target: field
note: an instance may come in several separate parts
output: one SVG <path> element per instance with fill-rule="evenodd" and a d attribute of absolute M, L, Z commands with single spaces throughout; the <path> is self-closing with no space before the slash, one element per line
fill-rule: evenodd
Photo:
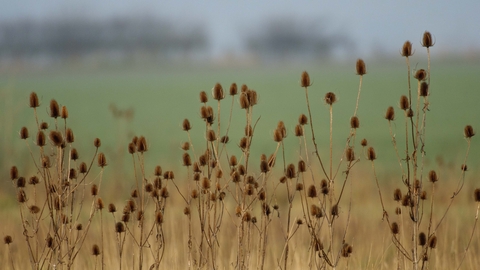
<path fill-rule="evenodd" d="M 154 241 L 148 242 L 153 246 L 146 249 L 144 270 L 157 261 L 156 251 L 161 252 L 160 269 L 168 266 L 187 270 L 187 262 L 196 261 L 203 268 L 231 269 L 240 268 L 237 257 L 242 257 L 247 268 L 285 269 L 330 268 L 314 248 L 310 226 L 317 228 L 324 242 L 326 258 L 341 257 L 343 240 L 354 250 L 336 265 L 336 269 L 392 269 L 397 266 L 408 269 L 412 266 L 396 247 L 382 211 L 376 184 L 377 179 L 391 220 L 398 222 L 402 228 L 401 239 L 408 246 L 412 221 L 408 215 L 408 209 L 421 209 L 424 231 L 431 212 L 435 223 L 442 223 L 435 232 L 439 247 L 428 250 L 430 269 L 453 269 L 460 265 L 466 246 L 470 247 L 460 269 L 471 269 L 480 263 L 476 255 L 480 250 L 480 234 L 475 227 L 478 211 L 473 194 L 478 185 L 480 143 L 473 136 L 466 171 L 461 170 L 469 139 L 464 137 L 464 128 L 467 124 L 479 129 L 480 65 L 476 62 L 444 60 L 432 63 L 429 105 L 426 121 L 425 160 L 421 162 L 424 175 L 420 177 L 430 195 L 431 189 L 427 175 L 430 170 L 436 170 L 440 179 L 435 191 L 435 208 L 430 208 L 430 197 L 420 206 L 405 206 L 403 215 L 395 215 L 395 209 L 400 203 L 393 200 L 393 189 L 402 187 L 402 172 L 396 157 L 385 113 L 391 105 L 397 112 L 396 122 L 392 126 L 397 142 L 405 142 L 404 118 L 399 107 L 400 96 L 408 94 L 406 60 L 399 56 L 398 61 L 369 63 L 366 58 L 367 72 L 363 79 L 358 115 L 360 125 L 354 136 L 356 159 L 355 163 L 341 162 L 347 141 L 351 133 L 350 118 L 354 112 L 359 84 L 354 63 L 310 66 L 280 65 L 273 67 L 172 66 L 132 68 L 119 67 L 73 68 L 38 70 L 7 70 L 0 72 L 1 175 L 6 175 L 14 164 L 25 178 L 36 173 L 28 148 L 18 135 L 23 126 L 30 128 L 30 137 L 35 140 L 35 117 L 28 103 L 30 92 L 36 92 L 40 99 L 39 120 L 49 122 L 51 129 L 56 123 L 49 117 L 49 102 L 53 98 L 69 109 L 68 125 L 75 133 L 74 146 L 79 150 L 81 159 L 90 159 L 97 153 L 93 143 L 95 138 L 101 138 L 100 151 L 106 154 L 108 166 L 100 168 L 94 165 L 86 183 L 85 210 L 81 217 L 88 220 L 90 204 L 94 210 L 100 196 L 106 204 L 102 214 L 95 214 L 89 233 L 74 265 L 78 269 L 101 269 L 100 257 L 108 269 L 117 269 L 121 263 L 125 269 L 138 269 L 140 249 L 132 239 L 127 238 L 123 258 L 119 253 L 119 234 L 113 230 L 121 214 L 111 217 L 106 208 L 109 202 L 115 203 L 119 213 L 127 200 L 136 200 L 130 192 L 138 186 L 137 177 L 153 182 L 155 165 L 175 173 L 175 180 L 161 174 L 168 184 L 169 196 L 147 205 L 152 214 L 145 213 L 146 220 L 162 237 L 162 241 L 153 252 Z M 258 104 L 247 114 L 240 108 L 239 95 L 234 98 L 229 142 L 223 163 L 223 177 L 214 177 L 214 170 L 203 171 L 212 182 L 211 194 L 223 191 L 236 199 L 219 202 L 199 194 L 198 212 L 194 211 L 195 201 L 184 200 L 173 183 L 187 198 L 191 191 L 192 171 L 182 166 L 182 159 L 187 151 L 194 161 L 207 149 L 222 149 L 209 143 L 205 123 L 201 118 L 199 92 L 206 91 L 216 116 L 217 104 L 212 97 L 212 89 L 218 81 L 226 92 L 226 98 L 222 101 L 221 134 L 225 133 L 232 101 L 227 92 L 231 83 L 244 84 L 258 93 Z M 328 225 L 308 221 L 312 214 L 301 206 L 311 203 L 309 195 L 299 190 L 292 203 L 288 199 L 296 187 L 295 182 L 279 185 L 278 181 L 287 172 L 285 164 L 296 164 L 300 159 L 310 161 L 311 174 L 291 177 L 307 189 L 313 182 L 319 189 L 323 174 L 315 156 L 309 126 L 305 125 L 305 148 L 294 132 L 300 114 L 308 114 L 304 90 L 301 86 L 301 73 L 308 70 L 312 83 L 308 88 L 311 111 L 320 158 L 342 166 L 334 190 L 338 193 L 347 177 L 346 193 L 341 202 L 335 231 L 326 229 Z M 2 236 L 11 235 L 15 242 L 0 249 L 1 261 L 12 261 L 9 267 L 22 270 L 29 266 L 27 248 L 19 226 L 25 219 L 20 216 L 17 187 L 3 180 L 0 193 L 1 214 L 9 217 L 2 220 Z M 229 179 L 229 156 L 236 155 L 241 162 L 247 162 L 238 146 L 243 137 L 246 120 L 255 128 L 250 151 L 251 174 L 256 177 L 271 204 L 279 206 L 269 215 L 262 215 L 260 199 L 253 199 L 237 211 L 243 189 L 233 187 Z M 126 148 L 134 136 L 145 136 L 148 147 L 148 152 L 138 154 L 136 168 Z M 330 107 L 324 99 L 326 92 L 334 92 L 338 100 L 333 107 L 333 156 L 329 156 L 330 146 Z M 270 156 L 280 146 L 274 171 L 260 173 L 261 154 Z M 193 150 L 183 151 L 181 145 L 189 139 L 181 124 L 187 117 L 190 121 Z M 273 140 L 279 120 L 284 122 L 287 132 L 280 144 Z M 327 196 L 317 195 L 325 215 L 335 216 L 328 208 L 334 206 Z M 367 147 L 359 146 L 363 138 L 376 150 L 374 172 Z M 259 218 L 258 225 L 243 228 L 246 212 Z M 30 241 L 42 242 L 47 236 L 47 224 Z M 147 235 L 139 223 L 131 228 L 131 236 Z M 412 66 L 417 69 L 427 68 L 425 59 L 413 59 Z M 465 184 L 450 208 L 451 196 L 463 179 Z M 90 185 L 102 181 L 98 196 L 90 195 Z M 92 244 L 100 244 L 101 256 L 92 256 Z M 193 226 L 193 249 L 188 249 L 189 230 Z M 217 232 L 198 230 L 207 225 L 221 229 Z M 223 179 L 222 188 L 214 188 L 214 178 Z M 162 208 L 162 223 L 158 222 L 156 206 Z M 190 220 L 183 212 L 186 205 L 191 206 Z M 248 233 L 249 240 L 241 239 L 239 231 Z M 304 220 L 296 232 L 295 220 Z M 286 242 L 286 235 L 293 230 L 295 234 Z M 217 131 L 217 117 L 211 130 Z M 255 196 L 260 196 L 262 189 L 255 189 Z M 287 243 L 290 257 L 285 261 Z M 47 138 L 48 149 L 55 149 Z M 41 251 L 45 246 L 40 243 L 37 248 Z M 412 78 L 414 92 L 417 82 Z M 448 208 L 446 219 L 441 218 Z M 126 116 L 128 108 L 133 115 Z M 105 238 L 103 246 L 98 241 Z"/>

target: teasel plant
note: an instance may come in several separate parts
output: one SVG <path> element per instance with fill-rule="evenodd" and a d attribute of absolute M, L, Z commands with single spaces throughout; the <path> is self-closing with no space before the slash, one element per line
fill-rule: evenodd
<path fill-rule="evenodd" d="M 66 106 L 60 107 L 56 100 L 52 99 L 49 104 L 48 112 L 54 123 L 51 128 L 47 122 L 40 122 L 37 110 L 40 106 L 39 98 L 36 93 L 32 92 L 29 98 L 29 105 L 34 111 L 35 125 L 34 129 L 36 133 L 32 144 L 28 127 L 24 126 L 20 131 L 20 138 L 24 140 L 29 150 L 35 173 L 28 178 L 20 176 L 19 169 L 13 165 L 10 170 L 10 178 L 17 191 L 17 198 L 23 233 L 32 269 L 42 269 L 46 267 L 71 269 L 84 243 L 93 222 L 94 217 L 99 211 L 97 202 L 101 200 L 98 196 L 103 177 L 103 172 L 107 164 L 105 155 L 98 151 L 101 145 L 100 139 L 96 138 L 94 142 L 95 152 L 88 165 L 84 162 L 79 162 L 79 153 L 74 146 L 75 136 L 68 124 L 69 113 Z M 94 166 L 96 160 L 100 170 L 99 174 L 93 179 L 89 177 L 91 170 Z M 91 201 L 86 219 L 83 211 L 84 205 Z M 88 185 L 91 190 L 88 196 Z"/>
<path fill-rule="evenodd" d="M 337 100 L 336 94 L 330 91 L 325 94 L 324 101 L 328 107 L 329 117 L 329 148 L 328 165 L 320 155 L 318 148 L 312 116 L 308 91 L 312 84 L 308 73 L 304 71 L 301 76 L 301 87 L 305 89 L 306 103 L 309 116 L 303 115 L 299 116 L 299 122 L 295 129 L 296 136 L 300 138 L 300 153 L 304 153 L 299 162 L 298 169 L 296 190 L 300 192 L 301 203 L 304 219 L 310 235 L 310 268 L 322 269 L 328 267 L 334 269 L 338 267 L 339 261 L 343 258 L 349 258 L 353 250 L 353 246 L 346 241 L 352 207 L 352 193 L 353 183 L 350 178 L 352 168 L 360 160 L 355 154 L 355 145 L 357 130 L 360 126 L 358 115 L 359 102 L 362 87 L 363 77 L 367 72 L 365 63 L 362 59 L 358 59 L 355 66 L 356 74 L 360 77 L 356 102 L 353 115 L 350 119 L 350 131 L 347 136 L 346 143 L 342 151 L 341 158 L 334 167 L 333 144 L 333 107 Z M 350 198 L 348 204 L 345 227 L 340 229 L 337 220 L 340 216 L 340 205 L 345 195 L 347 183 L 350 179 Z M 309 154 L 311 151 L 305 131 L 305 127 L 309 119 L 311 135 L 310 139 L 313 145 L 313 152 L 321 172 L 314 172 L 313 165 L 314 160 L 310 160 Z M 306 180 L 308 170 L 312 183 L 308 184 Z M 341 166 L 346 166 L 343 173 L 339 174 Z M 322 180 L 314 179 L 321 174 Z M 328 235 L 327 239 L 322 239 L 323 235 Z M 283 268 L 287 268 L 286 260 Z M 335 231 L 340 230 L 340 234 Z"/>
<path fill-rule="evenodd" d="M 371 163 L 383 213 L 383 218 L 389 226 L 393 243 L 397 250 L 397 269 L 405 268 L 409 261 L 413 269 L 428 269 L 430 255 L 437 245 L 437 232 L 456 198 L 464 186 L 467 168 L 466 164 L 471 144 L 471 139 L 475 134 L 472 126 L 468 125 L 464 127 L 464 136 L 467 143 L 466 152 L 459 177 L 457 186 L 454 191 L 445 210 L 437 217 L 434 210 L 437 183 L 441 178 L 434 169 L 425 174 L 425 162 L 427 137 L 426 133 L 427 119 L 430 103 L 428 99 L 430 92 L 430 49 L 434 44 L 431 33 L 427 31 L 423 35 L 422 44 L 427 50 L 428 59 L 427 70 L 421 69 L 416 70 L 413 76 L 417 81 L 416 97 L 412 90 L 411 79 L 412 75 L 409 58 L 413 55 L 412 43 L 406 40 L 401 50 L 401 55 L 406 58 L 406 62 L 408 74 L 407 94 L 400 97 L 399 107 L 403 111 L 404 119 L 404 147 L 396 140 L 395 127 L 396 114 L 393 106 L 388 107 L 385 114 L 385 118 L 388 122 L 390 135 L 397 160 L 401 173 L 401 188 L 396 188 L 393 193 L 393 199 L 398 202 L 395 211 L 395 216 L 390 216 L 386 208 L 375 167 L 376 154 L 374 148 L 370 147 L 366 149 L 367 158 Z M 425 180 L 430 183 L 430 190 Z"/>

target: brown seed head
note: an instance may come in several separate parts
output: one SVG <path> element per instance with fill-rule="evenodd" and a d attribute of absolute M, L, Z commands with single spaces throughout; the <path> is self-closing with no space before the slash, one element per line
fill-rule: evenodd
<path fill-rule="evenodd" d="M 191 212 L 190 207 L 186 206 L 188 207 L 185 207 L 183 212 L 185 216 L 186 214 L 187 216 L 191 214 Z"/>
<path fill-rule="evenodd" d="M 74 134 L 72 130 L 70 129 L 72 128 L 67 128 L 66 133 L 66 142 L 69 143 L 73 143 L 74 141 Z"/>
<path fill-rule="evenodd" d="M 98 198 L 97 201 L 96 206 L 98 210 L 102 210 L 104 208 L 104 204 L 102 199 L 100 198 Z"/>
<path fill-rule="evenodd" d="M 246 169 L 244 165 L 243 164 L 239 164 L 241 165 L 237 165 L 239 166 L 237 167 L 239 175 L 244 176 L 246 173 Z"/>
<path fill-rule="evenodd" d="M 260 201 L 265 201 L 266 197 L 266 193 L 264 189 L 261 189 L 258 193 L 258 197 Z"/>
<path fill-rule="evenodd" d="M 203 103 L 207 103 L 208 101 L 208 97 L 205 91 L 201 91 L 199 95 L 200 99 L 200 102 Z"/>
<path fill-rule="evenodd" d="M 21 190 L 18 190 L 17 195 L 17 201 L 20 203 L 25 203 L 27 201 L 27 197 L 25 191 L 23 189 L 19 189 Z"/>
<path fill-rule="evenodd" d="M 301 183 L 297 183 L 296 186 L 296 191 L 302 191 L 304 188 L 303 184 Z"/>
<path fill-rule="evenodd" d="M 471 125 L 467 125 L 466 127 L 465 125 L 464 131 L 464 135 L 466 138 L 470 138 L 474 136 L 475 134 L 475 133 L 472 126 Z"/>
<path fill-rule="evenodd" d="M 421 192 L 420 197 L 421 200 L 426 200 L 427 198 L 427 193 L 425 190 Z"/>
<path fill-rule="evenodd" d="M 400 207 L 396 207 L 395 212 L 396 215 L 400 215 L 402 212 L 401 208 Z"/>
<path fill-rule="evenodd" d="M 131 141 L 128 145 L 128 150 L 129 154 L 133 154 L 132 155 L 136 152 L 136 144 L 132 142 Z"/>
<path fill-rule="evenodd" d="M 18 172 L 18 168 L 16 166 L 12 166 L 10 169 L 10 179 L 13 180 L 17 179 L 19 174 Z"/>
<path fill-rule="evenodd" d="M 301 173 L 306 171 L 306 164 L 304 160 L 299 160 L 298 165 L 298 171 Z"/>
<path fill-rule="evenodd" d="M 81 223 L 77 223 L 79 224 L 76 224 L 75 228 L 78 232 L 79 231 L 83 230 L 83 225 Z"/>
<path fill-rule="evenodd" d="M 29 178 L 29 184 L 31 185 L 35 185 L 39 183 L 39 178 L 37 176 L 33 176 Z"/>
<path fill-rule="evenodd" d="M 234 155 L 230 156 L 230 158 L 229 163 L 231 167 L 235 167 L 238 163 L 238 161 L 235 155 Z"/>
<path fill-rule="evenodd" d="M 42 156 L 41 164 L 42 168 L 49 168 L 51 167 L 50 163 L 50 159 L 49 156 L 44 156 L 43 158 Z"/>
<path fill-rule="evenodd" d="M 61 133 L 61 132 L 53 130 L 52 130 L 49 135 L 49 137 L 54 146 L 60 147 L 62 145 L 63 141 L 63 137 Z"/>
<path fill-rule="evenodd" d="M 357 75 L 363 76 L 362 75 L 366 74 L 366 67 L 365 63 L 362 59 L 358 59 L 356 63 L 356 71 Z"/>
<path fill-rule="evenodd" d="M 332 206 L 331 211 L 331 215 L 333 216 L 337 216 L 339 215 L 339 211 L 338 204 L 336 204 Z"/>
<path fill-rule="evenodd" d="M 29 133 L 27 128 L 26 127 L 22 127 L 20 131 L 20 138 L 24 140 L 28 138 L 29 138 Z"/>
<path fill-rule="evenodd" d="M 92 247 L 92 255 L 97 256 L 101 254 L 99 246 L 96 244 L 95 243 Z"/>
<path fill-rule="evenodd" d="M 105 155 L 102 151 L 101 153 L 98 154 L 97 161 L 98 166 L 103 168 L 103 167 L 107 166 L 107 163 Z"/>
<path fill-rule="evenodd" d="M 191 125 L 188 119 L 184 119 L 182 125 L 183 130 L 185 131 L 189 131 L 191 129 Z"/>
<path fill-rule="evenodd" d="M 226 134 L 225 136 L 222 136 L 220 140 L 221 143 L 225 144 L 229 142 L 229 138 Z"/>
<path fill-rule="evenodd" d="M 302 225 L 303 223 L 303 219 L 299 218 L 297 218 L 295 222 L 298 226 Z"/>
<path fill-rule="evenodd" d="M 362 138 L 361 145 L 364 147 L 368 145 L 368 141 L 364 138 L 363 140 Z"/>
<path fill-rule="evenodd" d="M 353 116 L 352 118 L 351 116 L 350 123 L 351 128 L 355 129 L 359 128 L 359 120 L 357 116 Z"/>
<path fill-rule="evenodd" d="M 124 213 L 122 216 L 121 220 L 123 221 L 121 222 L 128 223 L 130 220 L 130 214 L 128 213 Z"/>
<path fill-rule="evenodd" d="M 222 87 L 220 83 L 216 83 L 212 91 L 213 91 L 213 98 L 218 101 L 224 99 L 224 92 Z"/>
<path fill-rule="evenodd" d="M 208 129 L 207 136 L 207 141 L 211 142 L 216 141 L 216 136 L 215 131 L 210 129 L 209 131 Z"/>
<path fill-rule="evenodd" d="M 428 175 L 428 178 L 430 182 L 434 183 L 438 181 L 438 177 L 436 172 L 433 170 L 431 170 Z"/>
<path fill-rule="evenodd" d="M 303 71 L 301 75 L 301 87 L 309 87 L 311 85 L 310 80 L 309 73 L 308 75 L 307 71 Z"/>
<path fill-rule="evenodd" d="M 347 161 L 351 162 L 355 160 L 355 155 L 354 151 L 352 147 L 348 147 L 350 148 L 347 148 L 345 154 Z"/>
<path fill-rule="evenodd" d="M 205 176 L 202 180 L 202 184 L 201 182 L 202 188 L 203 190 L 207 190 L 209 189 L 211 185 L 210 180 L 206 177 Z"/>
<path fill-rule="evenodd" d="M 137 141 L 136 146 L 137 151 L 141 153 L 148 151 L 148 146 L 146 140 L 144 136 L 140 136 Z"/>
<path fill-rule="evenodd" d="M 324 99 L 327 104 L 332 105 L 336 102 L 337 98 L 336 100 L 336 96 L 333 92 L 330 92 L 326 93 L 326 94 Z"/>
<path fill-rule="evenodd" d="M 414 113 L 412 109 L 408 109 L 406 113 L 406 115 L 408 118 L 412 118 L 414 115 Z"/>
<path fill-rule="evenodd" d="M 68 118 L 68 111 L 66 106 L 62 106 L 61 111 L 61 118 L 66 119 Z"/>
<path fill-rule="evenodd" d="M 367 159 L 372 161 L 376 159 L 376 155 L 375 151 L 373 147 L 369 147 L 367 151 Z"/>
<path fill-rule="evenodd" d="M 422 42 L 422 46 L 428 48 L 433 46 L 434 44 L 431 33 L 427 31 L 425 31 L 423 35 Z"/>
<path fill-rule="evenodd" d="M 268 173 L 270 169 L 267 161 L 266 160 L 262 160 L 260 163 L 260 171 L 263 173 Z"/>
<path fill-rule="evenodd" d="M 427 97 L 429 94 L 429 86 L 427 82 L 422 82 L 420 86 L 420 96 L 425 97 Z"/>
<path fill-rule="evenodd" d="M 237 85 L 236 83 L 232 83 L 229 90 L 230 95 L 233 96 L 237 95 Z"/>
<path fill-rule="evenodd" d="M 190 155 L 188 153 L 184 153 L 182 157 L 183 163 L 183 165 L 188 167 L 192 165 L 192 163 Z"/>
<path fill-rule="evenodd" d="M 317 218 L 321 218 L 323 215 L 322 211 L 320 207 L 314 204 L 311 204 L 310 207 L 310 214 L 315 217 Z"/>
<path fill-rule="evenodd" d="M 392 234 L 396 235 L 397 234 L 399 233 L 399 227 L 398 223 L 394 222 L 391 225 L 391 230 Z"/>
<path fill-rule="evenodd" d="M 101 146 L 101 140 L 99 138 L 95 138 L 94 141 L 94 145 L 97 149 L 98 148 Z"/>
<path fill-rule="evenodd" d="M 474 191 L 474 198 L 476 202 L 480 202 L 480 188 L 476 188 Z"/>
<path fill-rule="evenodd" d="M 298 137 L 302 137 L 304 134 L 303 126 L 299 124 L 295 126 L 295 136 Z"/>
<path fill-rule="evenodd" d="M 182 150 L 187 151 L 190 149 L 190 143 L 188 142 L 183 142 L 181 146 Z"/>
<path fill-rule="evenodd" d="M 45 135 L 43 131 L 38 131 L 36 139 L 36 142 L 37 146 L 41 146 L 39 147 L 45 146 L 46 142 L 46 139 Z"/>
<path fill-rule="evenodd" d="M 35 214 L 39 213 L 40 212 L 40 208 L 39 207 L 35 205 L 31 205 L 29 208 L 30 213 Z"/>
<path fill-rule="evenodd" d="M 240 95 L 240 100 L 239 98 L 240 106 L 243 109 L 248 109 L 250 107 L 250 103 L 247 95 L 245 92 L 242 92 Z"/>
<path fill-rule="evenodd" d="M 112 203 L 111 202 L 108 206 L 108 212 L 113 213 L 114 213 L 118 210 L 116 210 L 116 206 Z"/>
<path fill-rule="evenodd" d="M 79 156 L 78 152 L 76 148 L 72 148 L 70 154 L 70 158 L 75 161 L 76 160 L 80 157 Z"/>
<path fill-rule="evenodd" d="M 400 102 L 400 108 L 405 111 L 410 108 L 410 106 L 409 101 L 407 96 L 403 95 L 402 97 L 401 95 Z"/>
<path fill-rule="evenodd" d="M 53 98 L 50 102 L 50 116 L 53 118 L 58 118 L 60 115 L 60 111 L 59 106 L 56 100 L 54 99 Z"/>
<path fill-rule="evenodd" d="M 72 168 L 71 168 L 69 172 L 69 178 L 72 179 L 77 179 L 77 173 L 76 169 Z"/>
<path fill-rule="evenodd" d="M 400 189 L 398 187 L 396 190 L 395 188 L 394 195 L 394 200 L 397 201 L 397 202 L 402 200 L 402 193 Z"/>
<path fill-rule="evenodd" d="M 391 105 L 387 110 L 385 114 L 385 119 L 387 119 L 389 121 L 393 121 L 395 118 L 395 112 L 393 107 Z"/>
<path fill-rule="evenodd" d="M 425 233 L 424 232 L 420 232 L 419 237 L 418 235 L 419 239 L 419 245 L 423 246 L 426 245 L 427 241 L 427 238 Z"/>
<path fill-rule="evenodd" d="M 130 196 L 132 197 L 130 198 L 137 198 L 138 196 L 138 191 L 137 189 L 133 189 L 131 192 Z M 153 185 L 150 183 L 148 183 L 145 187 L 146 190 L 148 185 L 149 186 L 150 185 L 153 190 Z"/>
<path fill-rule="evenodd" d="M 198 190 L 194 189 L 191 191 L 190 197 L 191 195 L 191 198 L 195 199 L 198 198 L 199 195 Z"/>
<path fill-rule="evenodd" d="M 419 81 L 423 81 L 427 77 L 427 73 L 424 69 L 421 69 L 417 70 L 414 76 L 414 78 L 415 78 Z"/>
<path fill-rule="evenodd" d="M 157 211 L 159 212 L 156 212 L 155 218 L 155 222 L 159 225 L 163 223 L 163 215 L 161 211 Z"/>
<path fill-rule="evenodd" d="M 433 235 L 429 238 L 429 242 L 428 244 L 430 248 L 434 249 L 436 247 L 437 243 L 437 237 L 434 235 Z"/>
<path fill-rule="evenodd" d="M 12 243 L 13 241 L 12 235 L 11 237 L 10 235 L 5 235 L 7 236 L 4 236 L 4 243 L 8 245 Z"/>
<path fill-rule="evenodd" d="M 280 176 L 279 182 L 283 184 L 284 183 L 287 181 L 287 177 L 286 176 L 282 176 L 281 178 Z"/>
<path fill-rule="evenodd" d="M 410 41 L 406 41 L 403 45 L 401 53 L 402 56 L 407 57 L 411 56 L 412 54 L 412 45 Z"/>
<path fill-rule="evenodd" d="M 281 130 L 277 129 L 274 131 L 274 135 L 273 137 L 275 142 L 281 142 L 283 139 L 283 135 Z"/>
<path fill-rule="evenodd" d="M 79 172 L 85 174 L 88 170 L 87 164 L 84 162 L 82 162 L 79 166 Z"/>
<path fill-rule="evenodd" d="M 250 137 L 253 135 L 253 130 L 251 125 L 247 125 L 244 130 L 245 136 Z"/>
<path fill-rule="evenodd" d="M 463 171 L 467 171 L 468 170 L 468 166 L 466 164 L 462 164 L 461 166 L 461 170 Z"/>
<path fill-rule="evenodd" d="M 117 233 L 121 233 L 125 232 L 125 228 L 124 223 L 120 222 L 117 222 L 115 225 L 115 232 Z"/>
<path fill-rule="evenodd" d="M 307 191 L 307 195 L 308 197 L 313 198 L 317 197 L 317 192 L 316 188 L 313 184 L 309 186 Z"/>
<path fill-rule="evenodd" d="M 285 175 L 287 178 L 291 179 L 296 177 L 296 173 L 295 166 L 294 164 L 289 164 L 287 167 Z"/>
<path fill-rule="evenodd" d="M 37 94 L 34 92 L 32 92 L 29 97 L 29 105 L 32 109 L 33 108 L 39 107 L 39 100 Z"/>
<path fill-rule="evenodd" d="M 91 195 L 93 196 L 97 196 L 98 192 L 98 186 L 95 184 L 94 183 L 91 187 Z"/>
<path fill-rule="evenodd" d="M 254 90 L 249 90 L 246 92 L 247 94 L 250 106 L 253 106 L 257 104 L 258 100 L 257 92 Z"/>
<path fill-rule="evenodd" d="M 44 122 L 43 121 L 40 125 L 40 129 L 43 130 L 49 129 L 47 128 L 49 127 L 48 123 Z"/>
<path fill-rule="evenodd" d="M 410 206 L 411 202 L 410 196 L 407 194 L 403 196 L 402 201 L 402 206 Z"/>

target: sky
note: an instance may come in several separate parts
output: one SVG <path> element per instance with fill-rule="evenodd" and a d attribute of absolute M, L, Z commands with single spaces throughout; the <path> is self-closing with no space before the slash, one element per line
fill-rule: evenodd
<path fill-rule="evenodd" d="M 380 51 L 390 54 L 399 50 L 404 41 L 409 40 L 416 46 L 420 47 L 421 38 L 424 31 L 430 31 L 438 44 L 442 44 L 440 52 L 451 52 L 480 51 L 480 33 L 478 29 L 480 19 L 476 19 L 480 9 L 480 0 L 449 1 L 373 0 L 351 1 L 342 0 L 318 1 L 309 0 L 297 1 L 278 0 L 274 1 L 230 0 L 173 0 L 159 1 L 141 0 L 133 1 L 111 0 L 94 1 L 90 0 L 15 0 L 0 0 L 0 20 L 23 19 L 27 18 L 36 19 L 75 17 L 98 18 L 148 16 L 165 18 L 182 24 L 201 23 L 206 26 L 214 54 L 219 55 L 229 52 L 241 50 L 241 41 L 249 32 L 254 31 L 263 23 L 273 18 L 294 18 L 299 20 L 314 21 L 320 24 L 329 32 L 341 31 L 354 41 L 356 53 L 363 55 L 375 54 Z"/>

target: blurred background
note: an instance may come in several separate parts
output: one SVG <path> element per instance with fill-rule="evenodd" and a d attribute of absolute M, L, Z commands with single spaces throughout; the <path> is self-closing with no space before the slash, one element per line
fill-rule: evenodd
<path fill-rule="evenodd" d="M 29 92 L 36 91 L 41 98 L 43 107 L 39 112 L 40 119 L 51 123 L 46 108 L 51 98 L 68 107 L 71 118 L 69 122 L 77 137 L 77 146 L 88 154 L 93 152 L 92 142 L 95 137 L 101 137 L 108 158 L 126 154 L 126 143 L 135 135 L 145 135 L 151 147 L 154 163 L 165 162 L 173 166 L 180 164 L 180 143 L 188 139 L 179 126 L 184 118 L 189 118 L 202 140 L 198 95 L 201 90 L 208 92 L 219 81 L 227 91 L 231 83 L 246 84 L 257 91 L 260 97 L 258 138 L 273 143 L 260 145 L 256 154 L 273 152 L 275 145 L 270 138 L 278 120 L 283 120 L 292 131 L 299 113 L 306 113 L 304 95 L 298 84 L 301 72 L 308 69 L 314 83 L 312 88 L 317 126 L 326 131 L 328 114 L 322 96 L 329 90 L 339 95 L 337 144 L 341 147 L 348 133 L 348 121 L 354 108 L 358 83 L 354 65 L 357 58 L 363 58 L 368 66 L 359 112 L 362 127 L 358 134 L 385 148 L 379 152 L 395 161 L 388 131 L 383 115 L 388 106 L 397 106 L 399 96 L 406 93 L 406 64 L 399 51 L 405 41 L 410 39 L 415 51 L 412 61 L 412 69 L 426 68 L 426 51 L 421 45 L 422 34 L 427 30 L 433 34 L 436 43 L 432 50 L 431 121 L 429 125 L 432 137 L 429 157 L 433 160 L 459 161 L 459 153 L 464 153 L 463 126 L 468 123 L 479 129 L 480 43 L 478 24 L 479 1 L 467 0 L 459 2 L 441 1 L 204 1 L 183 0 L 175 1 L 90 1 L 30 0 L 10 1 L 2 0 L 0 12 L 0 159 L 3 171 L 29 155 L 27 148 L 18 138 L 18 132 L 23 125 L 34 131 L 34 117 L 27 104 Z M 242 136 L 243 123 L 234 128 L 238 135 L 232 135 L 234 142 Z M 233 117 L 243 117 L 243 113 L 237 108 Z M 292 150 L 297 143 L 292 134 Z M 319 139 L 326 141 L 326 133 Z"/>

